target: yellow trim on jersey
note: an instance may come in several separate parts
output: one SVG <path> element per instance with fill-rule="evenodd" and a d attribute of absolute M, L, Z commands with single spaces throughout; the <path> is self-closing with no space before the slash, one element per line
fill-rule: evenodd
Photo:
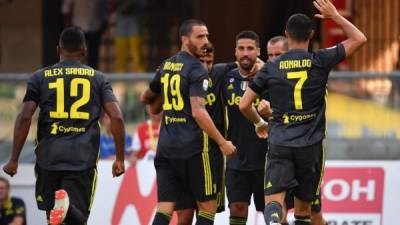
<path fill-rule="evenodd" d="M 96 192 L 97 182 L 97 174 L 98 176 L 97 168 L 94 168 L 94 175 L 92 185 L 91 197 L 90 198 L 89 211 L 91 210 L 94 198 L 95 192 Z"/>
<path fill-rule="evenodd" d="M 322 166 L 321 170 L 320 179 L 318 185 L 317 192 L 316 190 L 316 195 L 319 195 L 320 194 L 321 186 L 325 170 L 325 145 L 326 144 L 322 143 Z"/>
<path fill-rule="evenodd" d="M 209 149 L 209 143 L 208 136 L 204 131 L 203 133 L 203 150 L 202 155 L 203 163 L 204 175 L 205 191 L 205 195 L 211 195 L 213 194 L 213 190 L 212 177 L 210 164 Z"/>

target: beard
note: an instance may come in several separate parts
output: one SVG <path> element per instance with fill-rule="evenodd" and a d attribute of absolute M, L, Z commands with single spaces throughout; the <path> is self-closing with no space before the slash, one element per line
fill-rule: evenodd
<path fill-rule="evenodd" d="M 206 51 L 205 50 L 206 45 L 205 47 L 205 45 L 199 48 L 195 45 L 189 40 L 188 49 L 192 55 L 193 55 L 198 58 L 205 56 Z"/>
<path fill-rule="evenodd" d="M 250 71 L 253 67 L 256 61 L 256 59 L 252 59 L 248 57 L 247 58 L 246 56 L 241 58 L 237 61 L 239 61 L 239 65 L 242 69 L 246 71 Z"/>

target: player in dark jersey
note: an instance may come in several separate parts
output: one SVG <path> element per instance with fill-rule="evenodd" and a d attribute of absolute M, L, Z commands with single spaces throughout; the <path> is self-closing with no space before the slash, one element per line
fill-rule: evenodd
<path fill-rule="evenodd" d="M 18 160 L 22 147 L 28 134 L 33 114 L 39 105 L 40 110 L 38 122 L 36 154 L 37 160 L 35 171 L 37 176 L 36 187 L 36 198 L 39 209 L 46 211 L 50 224 L 60 224 L 75 225 L 86 224 L 92 203 L 96 184 L 97 172 L 96 168 L 99 152 L 100 130 L 98 120 L 103 110 L 108 114 L 111 120 L 112 133 L 114 137 L 117 151 L 116 158 L 112 168 L 113 175 L 118 176 L 124 173 L 124 144 L 125 135 L 122 114 L 114 95 L 110 84 L 101 73 L 79 62 L 86 54 L 86 47 L 84 35 L 80 29 L 72 27 L 64 30 L 61 34 L 57 49 L 60 56 L 60 63 L 39 70 L 29 79 L 22 109 L 15 123 L 13 150 L 10 161 L 4 166 L 3 170 L 12 176 L 17 172 Z"/>
<path fill-rule="evenodd" d="M 207 97 L 206 108 L 218 130 L 219 130 L 221 134 L 225 133 L 224 105 L 223 105 L 220 91 L 224 74 L 230 70 L 237 67 L 236 62 L 228 63 L 214 64 L 214 46 L 210 43 L 206 45 L 205 55 L 199 58 L 204 67 L 207 68 L 209 75 L 209 84 Z M 209 145 L 210 150 L 209 150 L 212 155 L 215 162 L 215 168 L 217 191 L 217 213 L 225 211 L 225 200 L 224 163 L 224 158 L 217 144 L 211 139 Z M 189 195 L 190 196 L 182 196 L 178 201 L 175 208 L 177 210 L 178 220 L 178 225 L 188 225 L 192 224 L 193 217 L 196 206 L 196 202 L 193 196 Z"/>
<path fill-rule="evenodd" d="M 275 36 L 268 41 L 267 46 L 267 50 L 268 60 L 272 60 L 277 57 L 288 51 L 288 45 L 286 37 L 282 36 Z M 325 225 L 326 222 L 322 214 L 321 207 L 322 202 L 321 201 L 321 193 L 316 198 L 316 200 L 312 202 L 311 211 L 311 221 L 312 225 Z M 282 220 L 281 225 L 288 225 L 287 218 L 287 213 L 288 209 L 294 208 L 294 195 L 293 190 L 287 190 L 285 198 L 285 203 L 282 208 Z M 257 108 L 257 110 L 261 115 L 265 117 L 269 117 L 272 113 L 269 101 L 262 99 L 260 103 Z"/>
<path fill-rule="evenodd" d="M 207 91 L 209 83 L 207 71 L 197 58 L 203 56 L 205 47 L 208 42 L 208 33 L 206 25 L 202 22 L 197 20 L 187 20 L 180 26 L 179 33 L 182 44 L 182 50 L 161 64 L 156 75 L 150 83 L 149 88 L 142 97 L 142 101 L 148 104 L 153 103 L 161 94 L 162 102 L 163 116 L 155 161 L 158 190 L 158 199 L 157 212 L 152 224 L 162 225 L 168 224 L 176 203 L 181 195 L 187 193 L 192 194 L 196 200 L 198 211 L 196 224 L 200 225 L 213 224 L 217 206 L 216 201 L 216 184 L 214 168 L 214 161 L 209 151 L 209 136 L 215 140 L 223 154 L 228 155 L 234 154 L 236 150 L 230 141 L 226 141 L 215 126 L 205 108 Z"/>
<path fill-rule="evenodd" d="M 348 39 L 333 47 L 312 52 L 308 52 L 309 42 L 313 35 L 311 20 L 305 14 L 296 14 L 291 16 L 286 25 L 285 33 L 288 39 L 289 51 L 271 61 L 267 62 L 257 75 L 254 82 L 246 92 L 240 104 L 241 111 L 252 123 L 259 123 L 260 117 L 252 104 L 257 95 L 268 89 L 273 113 L 272 117 L 269 121 L 269 145 L 268 162 L 266 170 L 265 186 L 266 204 L 264 215 L 267 224 L 280 224 L 282 207 L 286 191 L 294 187 L 295 203 L 295 225 L 310 225 L 310 206 L 316 195 L 319 194 L 324 165 L 322 140 L 325 135 L 325 104 L 326 84 L 330 70 L 338 63 L 350 55 L 366 41 L 365 35 L 338 13 L 333 4 L 326 0 L 318 0 L 313 3 L 321 13 L 316 16 L 322 18 L 330 18 L 342 28 Z M 261 137 L 268 135 L 266 130 L 258 129 L 257 133 Z"/>
<path fill-rule="evenodd" d="M 227 195 L 229 203 L 230 215 L 230 225 L 236 225 L 247 224 L 248 208 L 250 204 L 252 194 L 255 204 L 255 208 L 259 211 L 263 211 L 264 207 L 264 194 L 263 190 L 264 184 L 264 174 L 265 156 L 268 147 L 267 140 L 258 138 L 253 124 L 246 119 L 239 111 L 239 102 L 253 76 L 252 69 L 256 62 L 260 52 L 258 35 L 252 31 L 242 31 L 236 37 L 236 43 L 235 54 L 239 67 L 226 73 L 224 79 L 222 86 L 223 99 L 226 106 L 228 123 L 227 136 L 237 148 L 238 154 L 227 159 L 226 178 Z M 257 106 L 260 100 L 258 98 L 254 103 Z"/>

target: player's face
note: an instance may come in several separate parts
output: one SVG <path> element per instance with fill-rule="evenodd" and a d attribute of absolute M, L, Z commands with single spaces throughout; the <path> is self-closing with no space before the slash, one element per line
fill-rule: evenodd
<path fill-rule="evenodd" d="M 0 200 L 2 200 L 2 201 L 8 198 L 9 190 L 9 189 L 6 183 L 2 181 L 0 181 Z"/>
<path fill-rule="evenodd" d="M 260 54 L 260 50 L 257 46 L 255 40 L 249 39 L 239 39 L 236 44 L 235 53 L 236 59 L 239 63 L 239 65 L 243 70 L 250 71 L 252 68 L 257 59 L 257 58 Z"/>
<path fill-rule="evenodd" d="M 273 44 L 268 44 L 267 47 L 268 56 L 268 60 L 272 60 L 274 58 L 279 56 L 284 53 L 285 53 L 284 46 L 283 42 L 282 41 L 278 41 Z"/>
<path fill-rule="evenodd" d="M 214 55 L 212 54 L 208 54 L 199 58 L 200 61 L 208 71 L 209 73 L 211 70 L 213 65 Z"/>
<path fill-rule="evenodd" d="M 205 53 L 206 45 L 209 43 L 208 38 L 208 31 L 206 26 L 192 26 L 192 31 L 187 41 L 187 47 L 191 54 L 198 58 L 204 55 L 205 55 Z"/>

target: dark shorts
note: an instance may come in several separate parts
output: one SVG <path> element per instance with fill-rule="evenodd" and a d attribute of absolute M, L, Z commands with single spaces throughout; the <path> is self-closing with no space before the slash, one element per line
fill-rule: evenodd
<path fill-rule="evenodd" d="M 267 161 L 265 177 L 265 186 L 264 191 L 265 195 L 269 195 L 274 194 L 291 189 L 293 189 L 293 195 L 304 201 L 313 202 L 320 191 L 320 185 L 322 178 L 324 163 L 324 151 L 322 141 L 310 146 L 296 148 L 290 147 L 278 146 L 270 144 L 269 151 L 267 155 Z"/>
<path fill-rule="evenodd" d="M 293 189 L 291 189 L 287 191 L 285 197 L 285 202 L 287 209 L 291 209 L 294 208 L 294 194 Z M 319 193 L 316 197 L 316 199 L 312 202 L 311 209 L 312 212 L 316 212 L 316 213 L 320 212 L 322 207 L 321 196 Z"/>
<path fill-rule="evenodd" d="M 215 172 L 217 191 L 216 195 L 217 205 L 217 213 L 222 212 L 225 210 L 225 178 L 224 170 L 225 172 L 224 164 L 225 166 L 224 156 L 219 152 L 213 154 L 214 165 L 215 167 Z M 196 202 L 192 194 L 186 193 L 184 193 L 178 200 L 176 203 L 175 210 L 194 209 L 198 208 L 197 207 Z"/>
<path fill-rule="evenodd" d="M 214 162 L 212 155 L 208 154 L 208 152 L 202 152 L 185 159 L 175 159 L 159 157 L 156 157 L 154 162 L 157 176 L 158 196 L 158 202 L 177 202 L 184 196 L 193 196 L 196 201 L 202 202 L 216 199 L 216 194 L 217 190 L 215 169 Z"/>
<path fill-rule="evenodd" d="M 89 217 L 97 181 L 97 168 L 92 168 L 81 171 L 50 171 L 42 168 L 37 164 L 35 165 L 36 183 L 36 199 L 38 207 L 41 210 L 49 211 L 54 208 L 55 190 L 64 189 L 68 194 L 70 203 L 80 210 L 84 216 Z"/>
<path fill-rule="evenodd" d="M 236 202 L 247 202 L 250 206 L 251 195 L 253 195 L 253 199 L 255 204 L 256 211 L 263 211 L 265 206 L 264 199 L 263 185 L 264 185 L 264 169 L 252 171 L 242 171 L 226 168 L 226 179 L 227 195 L 229 204 Z"/>

